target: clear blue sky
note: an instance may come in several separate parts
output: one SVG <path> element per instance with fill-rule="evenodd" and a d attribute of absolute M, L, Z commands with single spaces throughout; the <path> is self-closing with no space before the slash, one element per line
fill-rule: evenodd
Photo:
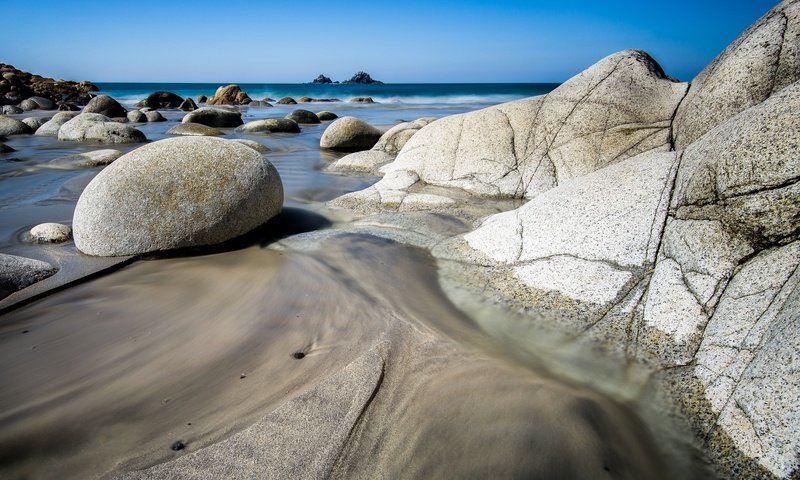
<path fill-rule="evenodd" d="M 58 78 L 95 81 L 170 82 L 306 82 L 322 73 L 341 81 L 361 69 L 386 82 L 562 82 L 608 54 L 628 48 L 645 49 L 659 61 L 668 73 L 689 81 L 743 30 L 778 2 L 761 0 L 575 1 L 353 1 L 317 0 L 243 1 L 237 0 L 176 2 L 160 1 L 4 0 L 0 3 L 3 19 L 0 31 L 0 61 L 24 70 Z"/>

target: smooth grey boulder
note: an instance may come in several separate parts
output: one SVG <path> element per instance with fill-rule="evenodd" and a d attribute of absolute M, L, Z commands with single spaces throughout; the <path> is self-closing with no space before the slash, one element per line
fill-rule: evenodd
<path fill-rule="evenodd" d="M 273 105 L 266 101 L 260 100 L 255 100 L 257 101 L 253 101 L 248 104 L 248 107 L 272 107 Z"/>
<path fill-rule="evenodd" d="M 674 120 L 673 132 L 676 149 L 684 148 L 717 125 L 738 113 L 765 100 L 778 91 L 800 79 L 800 2 L 795 0 L 781 2 L 745 31 L 706 67 L 693 81 L 686 97 L 681 103 Z"/>
<path fill-rule="evenodd" d="M 253 140 L 245 139 L 231 139 L 231 141 L 237 142 L 249 147 L 255 150 L 260 153 L 265 153 L 271 150 L 264 145 L 260 143 Z"/>
<path fill-rule="evenodd" d="M 100 95 L 91 99 L 83 109 L 83 113 L 92 113 L 101 114 L 111 118 L 122 118 L 126 117 L 127 111 L 121 104 L 111 97 L 107 95 Z"/>
<path fill-rule="evenodd" d="M 187 111 L 193 111 L 197 109 L 198 107 L 197 105 L 191 97 L 187 97 L 178 107 L 180 110 Z"/>
<path fill-rule="evenodd" d="M 284 97 L 276 101 L 277 104 L 288 105 L 290 104 L 293 105 L 298 103 L 292 98 L 290 97 Z"/>
<path fill-rule="evenodd" d="M 217 108 L 203 107 L 188 113 L 182 118 L 182 123 L 197 123 L 211 127 L 224 128 L 238 127 L 243 124 L 242 118 L 240 113 Z"/>
<path fill-rule="evenodd" d="M 143 123 L 147 122 L 147 118 L 144 112 L 137 110 L 133 110 L 128 112 L 126 116 L 129 122 L 138 123 Z"/>
<path fill-rule="evenodd" d="M 33 110 L 37 109 L 46 110 L 57 110 L 57 105 L 53 101 L 47 98 L 39 96 L 34 96 L 27 99 L 20 103 L 20 107 L 24 110 Z"/>
<path fill-rule="evenodd" d="M 35 131 L 35 135 L 44 136 L 57 136 L 60 128 L 63 124 L 80 114 L 77 112 L 59 112 L 53 116 L 53 118 L 46 122 Z"/>
<path fill-rule="evenodd" d="M 22 119 L 22 122 L 29 126 L 32 132 L 35 133 L 39 128 L 51 119 L 48 117 L 30 117 Z"/>
<path fill-rule="evenodd" d="M 327 111 L 317 112 L 317 117 L 318 117 L 320 121 L 331 121 L 336 119 L 340 117 L 333 112 Z"/>
<path fill-rule="evenodd" d="M 160 112 L 153 110 L 151 111 L 145 112 L 145 115 L 147 122 L 161 122 L 166 121 L 166 117 L 165 119 Z"/>
<path fill-rule="evenodd" d="M 271 118 L 271 119 L 256 120 L 246 123 L 237 130 L 250 133 L 268 132 L 273 133 L 300 133 L 300 126 L 293 120 L 284 118 L 280 119 Z"/>
<path fill-rule="evenodd" d="M 320 123 L 320 119 L 318 118 L 316 114 L 310 111 L 301 109 L 297 109 L 287 114 L 285 118 L 290 119 L 294 121 L 299 124 L 316 124 Z"/>
<path fill-rule="evenodd" d="M 21 108 L 13 105 L 4 105 L 2 108 L 2 115 L 20 114 L 24 112 L 25 111 Z"/>
<path fill-rule="evenodd" d="M 113 121 L 104 115 L 93 113 L 82 113 L 60 126 L 58 133 L 58 139 L 64 141 L 84 141 L 110 144 L 131 143 L 143 142 L 147 140 L 142 132 L 132 127 Z"/>
<path fill-rule="evenodd" d="M 84 190 L 77 203 L 73 220 L 73 232 L 77 248 L 87 254 L 101 256 L 117 256 L 216 244 L 239 236 L 263 224 L 281 211 L 283 200 L 283 187 L 277 170 L 259 153 L 246 145 L 211 137 L 177 137 L 153 142 L 124 155 L 97 175 Z"/>
<path fill-rule="evenodd" d="M 70 226 L 58 223 L 45 223 L 34 226 L 29 233 L 31 240 L 37 243 L 62 243 L 71 239 L 72 235 L 71 227 Z"/>
<path fill-rule="evenodd" d="M 0 299 L 4 298 L 13 293 L 41 280 L 53 275 L 58 269 L 45 262 L 28 258 L 0 253 Z"/>
<path fill-rule="evenodd" d="M 338 119 L 333 122 L 327 127 L 322 136 L 320 142 L 320 148 L 352 152 L 371 149 L 380 138 L 382 133 L 378 129 L 359 119 L 354 117 L 346 116 Z"/>
<path fill-rule="evenodd" d="M 224 135 L 224 132 L 215 128 L 197 123 L 188 122 L 190 123 L 181 123 L 167 130 L 166 134 L 192 136 L 217 136 Z"/>
<path fill-rule="evenodd" d="M 437 119 L 433 117 L 427 117 L 418 119 L 412 122 L 404 122 L 396 125 L 384 133 L 372 149 L 378 151 L 382 151 L 394 156 L 398 155 L 402 148 L 414 134 L 415 134 L 422 128 Z"/>
<path fill-rule="evenodd" d="M 56 165 L 65 165 L 77 167 L 91 167 L 108 165 L 123 155 L 121 151 L 113 149 L 101 149 L 88 152 L 59 157 L 49 163 Z"/>
<path fill-rule="evenodd" d="M 0 135 L 7 136 L 25 134 L 31 134 L 32 132 L 30 127 L 21 121 L 4 115 L 0 115 Z"/>

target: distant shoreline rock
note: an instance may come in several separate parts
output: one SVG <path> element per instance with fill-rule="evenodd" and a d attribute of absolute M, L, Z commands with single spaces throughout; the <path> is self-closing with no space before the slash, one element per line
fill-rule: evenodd
<path fill-rule="evenodd" d="M 49 109 L 54 109 L 68 103 L 84 105 L 94 97 L 91 93 L 99 90 L 97 86 L 87 81 L 76 82 L 45 77 L 20 70 L 11 65 L 0 63 L 0 105 L 15 105 L 33 97 L 38 97 L 52 101 L 56 105 L 51 105 L 41 101 L 33 100 L 42 109 L 42 102 Z"/>
<path fill-rule="evenodd" d="M 321 74 L 311 82 L 309 83 L 314 84 L 333 84 L 334 82 L 328 77 L 322 74 Z"/>
<path fill-rule="evenodd" d="M 380 81 L 372 79 L 372 77 L 367 72 L 359 71 L 348 80 L 341 82 L 337 81 L 333 81 L 328 77 L 323 74 L 321 74 L 311 82 L 309 84 L 319 85 L 342 84 L 356 84 L 379 85 L 383 85 L 384 83 Z"/>

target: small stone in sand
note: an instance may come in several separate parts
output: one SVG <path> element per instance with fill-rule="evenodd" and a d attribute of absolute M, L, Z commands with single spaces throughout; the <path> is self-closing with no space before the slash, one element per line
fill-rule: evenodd
<path fill-rule="evenodd" d="M 299 351 L 292 354 L 293 358 L 298 359 L 302 359 L 305 357 L 305 353 Z"/>
<path fill-rule="evenodd" d="M 171 445 L 171 449 L 174 451 L 180 451 L 184 449 L 185 447 L 184 443 L 181 441 L 176 441 Z"/>

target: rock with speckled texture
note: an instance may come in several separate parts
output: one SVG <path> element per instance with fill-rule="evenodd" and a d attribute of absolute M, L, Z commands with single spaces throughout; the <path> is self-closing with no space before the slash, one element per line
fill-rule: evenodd
<path fill-rule="evenodd" d="M 236 127 L 242 125 L 243 123 L 240 113 L 219 108 L 203 107 L 188 113 L 182 118 L 182 123 L 197 123 L 211 127 L 224 128 Z"/>
<path fill-rule="evenodd" d="M 45 262 L 28 258 L 0 253 L 0 300 L 5 297 L 32 284 L 42 280 L 56 273 L 58 269 Z"/>
<path fill-rule="evenodd" d="M 142 142 L 147 140 L 144 134 L 136 128 L 116 122 L 103 115 L 95 113 L 83 113 L 69 120 L 60 127 L 58 133 L 58 139 L 64 141 L 75 141 L 96 142 L 108 144 L 133 143 Z"/>
<path fill-rule="evenodd" d="M 330 124 L 323 133 L 320 142 L 320 148 L 352 152 L 371 149 L 380 138 L 382 134 L 379 130 L 358 118 L 348 116 L 339 118 Z"/>
<path fill-rule="evenodd" d="M 158 141 L 141 147 L 123 156 L 97 175 L 84 190 L 77 203 L 73 220 L 75 244 L 79 250 L 87 254 L 101 256 L 117 256 L 216 244 L 239 236 L 263 224 L 281 211 L 283 200 L 283 188 L 277 169 L 259 153 L 247 146 L 213 137 L 179 137 Z"/>

